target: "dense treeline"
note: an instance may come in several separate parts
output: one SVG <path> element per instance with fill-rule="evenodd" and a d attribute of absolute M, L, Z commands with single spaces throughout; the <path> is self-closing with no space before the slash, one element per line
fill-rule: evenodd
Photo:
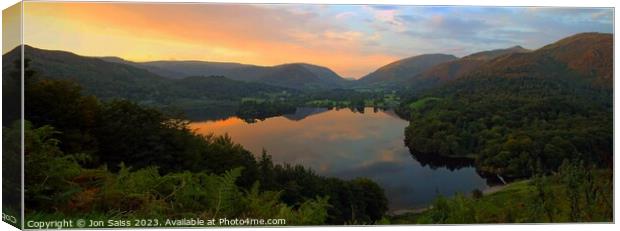
<path fill-rule="evenodd" d="M 533 76 L 506 78 L 493 76 L 464 79 L 448 84 L 416 99 L 403 107 L 412 120 L 406 131 L 406 142 L 412 153 L 428 154 L 452 157 L 466 157 L 475 159 L 477 167 L 483 171 L 511 177 L 528 177 L 533 175 L 533 166 L 541 165 L 546 172 L 557 170 L 564 159 L 579 159 L 602 166 L 612 166 L 613 123 L 612 90 L 596 87 L 577 77 L 552 75 L 543 77 Z"/>
<path fill-rule="evenodd" d="M 314 172 L 310 171 L 299 165 L 295 166 L 285 165 L 274 165 L 271 160 L 270 156 L 264 152 L 258 162 L 260 179 L 261 185 L 263 189 L 268 190 L 286 189 L 282 195 L 282 200 L 289 204 L 316 195 L 329 195 L 331 206 L 328 210 L 328 223 L 333 224 L 354 223 L 371 224 L 379 220 L 387 210 L 387 199 L 382 190 L 377 184 L 370 180 L 365 178 L 360 178 L 349 181 L 345 181 L 335 178 L 318 177 Z"/>
<path fill-rule="evenodd" d="M 207 218 L 220 215 L 229 217 L 254 215 L 264 217 L 283 216 L 295 224 L 317 224 L 372 223 L 380 219 L 387 209 L 387 200 L 382 189 L 370 180 L 362 179 L 347 181 L 319 176 L 305 167 L 274 164 L 265 152 L 259 161 L 248 151 L 227 136 L 197 135 L 187 128 L 187 121 L 126 100 L 99 101 L 96 97 L 82 95 L 80 86 L 73 82 L 43 78 L 29 71 L 25 78 L 25 117 L 28 121 L 26 133 L 26 202 L 27 214 L 33 216 L 53 216 L 57 214 L 71 215 L 80 212 L 90 211 L 93 215 L 134 217 L 148 215 L 171 217 L 190 214 Z M 226 190 L 228 194 L 222 195 L 221 190 Z"/>
<path fill-rule="evenodd" d="M 254 122 L 257 120 L 263 120 L 269 117 L 277 116 L 287 114 L 295 113 L 296 107 L 292 104 L 284 102 L 272 101 L 245 100 L 241 102 L 237 111 L 236 116 L 249 122 Z"/>

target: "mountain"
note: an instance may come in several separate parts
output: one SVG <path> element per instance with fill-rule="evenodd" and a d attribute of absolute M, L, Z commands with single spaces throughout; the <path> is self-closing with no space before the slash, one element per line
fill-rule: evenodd
<path fill-rule="evenodd" d="M 529 53 L 514 54 L 498 58 L 487 63 L 478 70 L 471 74 L 487 74 L 491 73 L 495 75 L 510 77 L 530 75 L 536 75 L 540 76 L 549 75 L 558 75 L 558 73 L 563 73 L 567 75 L 575 75 L 601 86 L 613 88 L 613 35 L 601 33 L 581 33 L 560 40 Z"/>
<path fill-rule="evenodd" d="M 331 82 L 334 84 L 342 84 L 344 79 L 345 81 L 346 79 L 340 76 L 336 73 L 330 69 L 325 67 L 311 64 L 303 63 L 299 63 L 291 65 L 299 65 L 307 69 L 311 72 L 316 76 L 317 76 L 323 81 L 327 82 Z"/>
<path fill-rule="evenodd" d="M 255 81 L 274 85 L 295 88 L 342 88 L 346 81 L 330 69 L 324 67 L 302 63 L 293 63 L 291 64 L 284 64 L 268 68 L 262 75 L 255 79 Z"/>
<path fill-rule="evenodd" d="M 515 53 L 524 53 L 530 51 L 519 46 L 515 46 L 509 48 L 486 51 L 475 53 L 462 58 L 439 64 L 434 66 L 412 78 L 409 78 L 408 85 L 413 85 L 415 88 L 420 89 L 431 87 L 460 77 L 476 69 L 485 63 L 500 56 Z"/>
<path fill-rule="evenodd" d="M 371 84 L 384 83 L 393 84 L 401 82 L 413 77 L 436 65 L 458 59 L 456 56 L 443 54 L 424 54 L 403 59 L 390 63 L 363 77 L 359 81 L 360 84 Z"/>
<path fill-rule="evenodd" d="M 406 129 L 405 142 L 414 156 L 471 158 L 478 170 L 484 174 L 498 174 L 506 178 L 528 177 L 545 172 L 554 172 L 568 160 L 576 160 L 610 169 L 613 165 L 613 108 L 613 34 L 583 33 L 571 36 L 530 52 L 513 52 L 489 59 L 474 69 L 414 96 L 398 110 L 410 118 L 410 124 Z"/>
<path fill-rule="evenodd" d="M 197 75 L 195 74 L 189 74 L 176 72 L 166 68 L 157 66 L 158 65 L 153 65 L 146 63 L 142 63 L 129 61 L 118 57 L 101 57 L 102 60 L 109 62 L 119 63 L 133 66 L 139 68 L 144 69 L 154 74 L 164 77 L 175 79 L 181 79 L 188 76 Z"/>
<path fill-rule="evenodd" d="M 117 63 L 107 62 L 99 58 L 79 56 L 69 52 L 38 49 L 25 44 L 24 49 L 25 58 L 30 59 L 30 67 L 34 70 L 41 76 L 52 79 L 61 79 L 72 80 L 78 83 L 88 92 L 102 98 L 151 98 L 155 97 L 164 89 L 169 89 L 168 80 L 152 73 L 146 70 L 123 64 Z M 3 71 L 15 68 L 10 60 L 18 59 L 20 50 L 19 47 L 3 55 Z"/>
<path fill-rule="evenodd" d="M 218 62 L 196 61 L 151 61 L 149 62 L 136 62 L 136 64 L 148 69 L 154 70 L 154 72 L 166 77 L 178 79 L 190 76 L 226 76 L 233 79 L 227 75 L 233 70 L 242 68 L 257 67 L 257 66 L 228 62 Z"/>
<path fill-rule="evenodd" d="M 475 78 L 482 75 L 487 76 L 491 75 L 508 77 L 523 76 L 538 76 L 577 75 L 598 85 L 611 88 L 613 84 L 613 35 L 601 33 L 581 33 L 565 38 L 536 50 L 532 51 L 517 46 L 506 49 L 495 50 L 476 53 L 456 60 L 437 65 L 410 80 L 408 85 L 412 86 L 416 89 L 430 88 L 449 81 L 467 76 Z"/>
<path fill-rule="evenodd" d="M 104 57 L 105 60 L 113 62 L 122 63 L 145 69 L 167 78 L 178 79 L 190 76 L 223 76 L 235 80 L 253 82 L 258 82 L 272 85 L 299 89 L 306 88 L 336 88 L 343 87 L 347 81 L 331 70 L 325 67 L 303 63 L 295 63 L 272 66 L 260 66 L 236 63 L 224 62 L 190 61 L 166 61 L 134 62 L 128 61 L 115 57 Z"/>
<path fill-rule="evenodd" d="M 129 99 L 141 103 L 159 106 L 180 104 L 190 102 L 212 100 L 233 102 L 245 97 L 259 96 L 266 93 L 274 93 L 293 90 L 259 83 L 251 83 L 213 76 L 207 77 L 192 76 L 180 79 L 165 78 L 146 69 L 137 67 L 136 65 L 120 59 L 88 57 L 80 56 L 69 52 L 39 49 L 29 46 L 24 46 L 25 58 L 30 60 L 30 68 L 37 73 L 36 78 L 64 80 L 72 80 L 81 85 L 84 91 L 103 99 L 122 98 Z M 3 55 L 3 74 L 7 74 L 16 69 L 12 61 L 19 58 L 20 48 L 15 49 Z"/>
<path fill-rule="evenodd" d="M 478 60 L 487 61 L 498 57 L 504 55 L 514 53 L 523 53 L 531 51 L 529 50 L 524 48 L 518 45 L 509 48 L 503 49 L 489 50 L 491 51 L 484 51 L 476 53 L 463 57 L 463 59 L 468 60 Z"/>
<path fill-rule="evenodd" d="M 580 33 L 562 39 L 533 51 L 529 51 L 517 46 L 508 49 L 477 53 L 460 59 L 435 66 L 416 78 L 417 82 L 411 83 L 418 90 L 426 88 L 435 91 L 449 92 L 454 91 L 463 91 L 469 85 L 468 81 L 479 82 L 489 81 L 498 82 L 493 78 L 508 78 L 535 79 L 533 81 L 562 81 L 569 85 L 582 85 L 593 86 L 598 88 L 613 89 L 613 35 L 604 33 Z M 441 85 L 448 85 L 442 89 Z"/>

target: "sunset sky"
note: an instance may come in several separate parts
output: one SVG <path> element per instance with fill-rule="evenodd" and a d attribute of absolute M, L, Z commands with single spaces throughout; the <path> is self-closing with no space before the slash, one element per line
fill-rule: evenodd
<path fill-rule="evenodd" d="M 275 65 L 284 63 L 305 62 L 329 67 L 344 77 L 358 78 L 390 62 L 407 57 L 427 53 L 444 53 L 462 56 L 479 51 L 521 45 L 532 50 L 575 33 L 592 31 L 612 33 L 613 29 L 613 10 L 609 8 L 588 9 L 564 8 L 432 7 L 366 5 L 282 5 L 183 4 L 95 3 L 66 3 L 26 2 L 24 6 L 24 39 L 26 44 L 39 48 L 64 50 L 87 56 L 115 56 L 134 61 L 169 60 L 196 60 L 234 62 L 261 65 Z"/>

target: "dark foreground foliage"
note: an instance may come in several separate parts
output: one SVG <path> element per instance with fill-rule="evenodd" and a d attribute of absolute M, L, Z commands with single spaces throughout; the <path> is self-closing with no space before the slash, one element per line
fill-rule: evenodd
<path fill-rule="evenodd" d="M 265 152 L 259 161 L 248 151 L 227 136 L 197 135 L 187 128 L 187 121 L 178 119 L 174 116 L 124 100 L 99 101 L 96 97 L 82 95 L 80 86 L 70 81 L 44 79 L 33 74 L 27 76 L 25 93 L 26 141 L 26 216 L 42 217 L 64 215 L 69 216 L 78 214 L 105 217 L 170 217 L 195 216 L 210 218 L 219 216 L 234 217 L 284 218 L 289 220 L 287 224 L 320 224 L 373 223 L 381 218 L 387 209 L 387 200 L 382 189 L 370 180 L 362 179 L 348 181 L 320 176 L 305 167 L 274 164 Z M 11 128 L 5 127 L 5 132 L 10 132 Z"/>

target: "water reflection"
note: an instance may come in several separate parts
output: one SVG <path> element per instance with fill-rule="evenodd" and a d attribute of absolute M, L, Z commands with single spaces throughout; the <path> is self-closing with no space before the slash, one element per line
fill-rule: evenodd
<path fill-rule="evenodd" d="M 322 113 L 330 110 L 329 109 L 323 108 L 321 108 L 301 107 L 296 109 L 295 113 L 283 115 L 283 117 L 288 119 L 290 120 L 299 121 L 309 116 Z"/>
<path fill-rule="evenodd" d="M 404 128 L 409 124 L 390 111 L 375 110 L 368 108 L 361 110 L 337 109 L 331 110 L 316 108 L 301 108 L 294 114 L 269 118 L 255 123 L 248 123 L 236 117 L 218 121 L 195 122 L 189 125 L 199 133 L 229 134 L 233 139 L 257 155 L 265 148 L 275 162 L 284 163 L 299 164 L 312 168 L 319 174 L 347 179 L 366 177 L 375 181 L 384 188 L 390 202 L 390 210 L 424 207 L 439 194 L 452 195 L 457 192 L 468 193 L 474 189 L 484 189 L 488 187 L 486 181 L 469 165 L 461 165 L 447 161 L 441 166 L 441 160 L 434 160 L 428 157 L 412 156 L 404 144 Z"/>
<path fill-rule="evenodd" d="M 453 171 L 456 170 L 467 167 L 474 167 L 474 160 L 467 158 L 453 157 L 447 158 L 449 157 L 443 157 L 438 155 L 421 153 L 415 151 L 410 149 L 413 158 L 417 161 L 423 166 L 428 166 L 432 169 L 442 168 L 446 168 Z"/>

